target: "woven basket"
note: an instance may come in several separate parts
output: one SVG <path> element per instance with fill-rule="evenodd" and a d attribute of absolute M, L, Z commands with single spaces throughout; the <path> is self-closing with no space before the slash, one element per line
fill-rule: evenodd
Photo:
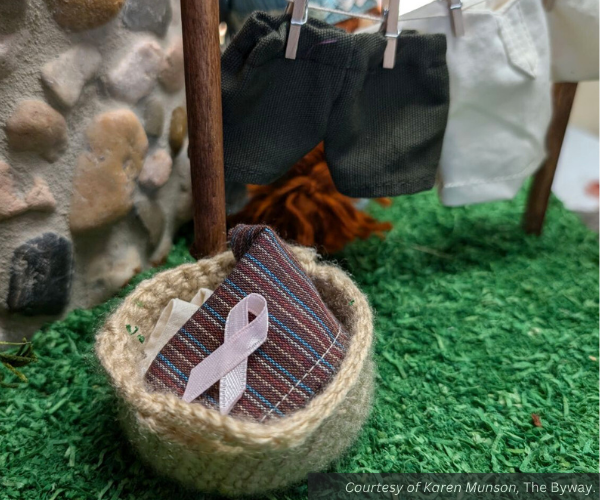
<path fill-rule="evenodd" d="M 128 333 L 126 325 L 137 326 L 141 335 L 148 335 L 164 308 L 173 297 L 189 301 L 200 287 L 215 289 L 233 269 L 236 261 L 230 251 L 161 273 L 139 285 L 108 320 L 97 337 L 96 352 L 122 402 L 120 416 L 125 432 L 143 459 L 160 474 L 167 476 L 190 488 L 233 496 L 262 493 L 301 481 L 310 472 L 322 470 L 343 453 L 356 437 L 369 412 L 372 401 L 374 374 L 372 355 L 373 322 L 371 310 L 365 297 L 346 274 L 336 267 L 317 263 L 315 252 L 306 248 L 290 247 L 307 274 L 314 282 L 326 304 L 347 329 L 351 338 L 346 356 L 333 380 L 302 409 L 282 418 L 263 423 L 242 420 L 221 414 L 200 404 L 187 404 L 173 394 L 148 392 L 139 366 L 144 356 L 138 337 Z"/>

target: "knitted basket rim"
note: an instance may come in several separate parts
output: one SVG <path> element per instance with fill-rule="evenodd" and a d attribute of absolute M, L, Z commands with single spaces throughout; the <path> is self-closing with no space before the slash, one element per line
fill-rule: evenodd
<path fill-rule="evenodd" d="M 162 272 L 140 283 L 108 319 L 96 337 L 96 353 L 118 394 L 124 401 L 129 411 L 133 411 L 138 422 L 155 432 L 184 445 L 191 441 L 206 444 L 208 450 L 217 448 L 220 452 L 239 453 L 253 449 L 257 451 L 280 450 L 301 445 L 323 421 L 332 415 L 357 381 L 371 350 L 373 334 L 373 317 L 367 299 L 343 271 L 332 265 L 318 263 L 316 253 L 309 248 L 288 246 L 311 279 L 335 282 L 351 293 L 355 301 L 350 305 L 356 318 L 349 330 L 350 342 L 347 352 L 338 372 L 321 393 L 313 398 L 305 407 L 287 416 L 262 423 L 235 418 L 199 404 L 188 404 L 173 394 L 148 391 L 138 367 L 141 355 L 140 345 L 135 335 L 128 335 L 125 325 L 135 325 L 140 315 L 156 320 L 169 299 L 178 297 L 177 289 L 189 286 L 190 276 L 218 274 L 222 280 L 235 264 L 235 258 L 230 250 L 209 258 Z M 169 298 L 156 300 L 161 295 Z M 154 306 L 148 310 L 149 302 Z"/>

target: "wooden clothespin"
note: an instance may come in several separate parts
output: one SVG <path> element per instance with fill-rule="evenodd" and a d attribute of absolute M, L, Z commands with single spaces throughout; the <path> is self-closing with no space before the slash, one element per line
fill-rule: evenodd
<path fill-rule="evenodd" d="M 465 35 L 465 29 L 462 8 L 462 0 L 448 0 L 450 15 L 454 33 L 455 37 L 461 37 Z"/>
<path fill-rule="evenodd" d="M 400 0 L 384 0 L 384 14 L 382 26 L 381 28 L 387 39 L 387 44 L 384 56 L 383 67 L 389 69 L 393 68 L 395 64 L 395 60 L 397 44 L 397 39 L 400 33 L 399 27 L 399 14 Z M 301 28 L 307 22 L 309 5 L 307 0 L 293 0 L 293 5 L 288 4 L 287 13 L 291 13 L 290 27 L 287 41 L 285 57 L 288 59 L 296 59 L 297 52 Z"/>
<path fill-rule="evenodd" d="M 296 59 L 297 52 L 301 28 L 306 23 L 308 16 L 308 0 L 294 0 L 292 10 L 289 33 L 286 48 L 286 52 L 285 57 L 288 59 Z"/>
<path fill-rule="evenodd" d="M 384 30 L 387 41 L 387 45 L 384 54 L 383 67 L 387 69 L 393 69 L 395 65 L 396 52 L 397 46 L 397 40 L 400 33 L 399 26 L 399 22 L 400 0 L 384 0 L 384 7 L 383 9 L 384 21 L 382 25 L 382 30 Z"/>

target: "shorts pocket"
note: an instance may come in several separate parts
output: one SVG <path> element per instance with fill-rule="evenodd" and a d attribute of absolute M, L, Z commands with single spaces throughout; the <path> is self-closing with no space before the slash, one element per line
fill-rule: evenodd
<path fill-rule="evenodd" d="M 501 11 L 496 14 L 499 24 L 499 32 L 509 60 L 511 64 L 527 75 L 532 78 L 536 78 L 538 71 L 539 57 L 536 49 L 529 29 L 526 23 L 521 7 L 520 1 L 516 0 L 509 4 Z"/>

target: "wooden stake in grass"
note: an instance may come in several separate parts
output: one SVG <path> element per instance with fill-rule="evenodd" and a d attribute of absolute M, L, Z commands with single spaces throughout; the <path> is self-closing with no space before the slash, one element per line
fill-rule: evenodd
<path fill-rule="evenodd" d="M 181 0 L 182 24 L 188 124 L 189 152 L 193 200 L 194 242 L 190 251 L 195 258 L 209 257 L 226 249 L 225 193 L 222 118 L 219 30 L 219 2 L 215 0 Z"/>

